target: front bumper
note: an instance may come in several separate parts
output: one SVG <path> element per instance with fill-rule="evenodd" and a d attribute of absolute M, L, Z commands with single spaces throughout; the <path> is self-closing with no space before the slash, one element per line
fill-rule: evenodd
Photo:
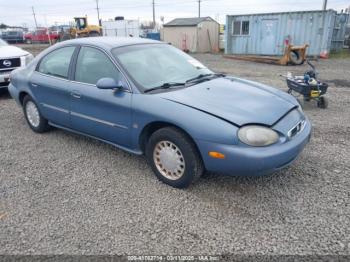
<path fill-rule="evenodd" d="M 10 74 L 11 72 L 2 73 L 0 70 L 0 89 L 7 89 L 7 88 L 10 83 Z"/>
<path fill-rule="evenodd" d="M 290 140 L 285 142 L 265 147 L 255 147 L 219 144 L 200 140 L 195 140 L 201 153 L 207 171 L 235 176 L 253 176 L 266 175 L 289 165 L 294 161 L 304 148 L 306 144 L 310 141 L 312 128 L 311 123 L 306 119 L 306 125 L 302 132 L 301 132 Z M 225 159 L 220 159 L 212 158 L 207 154 L 211 151 L 216 151 L 225 155 Z"/>

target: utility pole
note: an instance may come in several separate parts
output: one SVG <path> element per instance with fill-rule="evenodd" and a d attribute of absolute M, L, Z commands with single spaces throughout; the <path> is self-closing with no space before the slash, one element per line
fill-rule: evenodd
<path fill-rule="evenodd" d="M 36 30 L 38 26 L 37 23 L 36 16 L 33 5 L 32 7 L 32 10 L 35 23 L 36 28 Z"/>
<path fill-rule="evenodd" d="M 96 6 L 98 21 L 98 23 L 101 27 L 100 18 L 99 8 L 100 10 L 99 5 L 99 0 L 96 0 Z"/>
<path fill-rule="evenodd" d="M 152 0 L 153 15 L 153 27 L 154 29 L 156 24 L 155 21 L 155 2 L 156 1 Z"/>
<path fill-rule="evenodd" d="M 198 17 L 201 17 L 201 0 L 198 0 Z"/>
<path fill-rule="evenodd" d="M 323 0 L 323 6 L 322 10 L 324 10 L 324 12 L 327 8 L 327 0 Z"/>

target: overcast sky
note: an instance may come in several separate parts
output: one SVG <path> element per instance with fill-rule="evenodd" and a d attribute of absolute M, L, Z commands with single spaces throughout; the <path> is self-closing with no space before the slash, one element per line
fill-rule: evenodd
<path fill-rule="evenodd" d="M 34 27 L 34 21 L 31 8 L 34 7 L 38 23 L 41 26 L 53 25 L 55 22 L 68 24 L 74 16 L 81 16 L 88 15 L 90 24 L 97 24 L 96 0 L 0 0 L 0 23 L 14 25 Z M 310 10 L 317 10 L 321 9 L 323 0 L 228 0 L 201 0 L 201 16 L 210 16 L 224 24 L 226 14 L 262 13 L 271 12 Z M 123 16 L 128 19 L 152 20 L 152 0 L 99 0 L 100 12 L 100 16 L 103 20 L 107 20 L 116 16 Z M 155 0 L 156 20 L 160 22 L 160 17 L 164 16 L 165 23 L 176 17 L 194 17 L 198 16 L 198 0 Z M 344 10 L 350 6 L 350 0 L 328 0 L 328 9 Z"/>

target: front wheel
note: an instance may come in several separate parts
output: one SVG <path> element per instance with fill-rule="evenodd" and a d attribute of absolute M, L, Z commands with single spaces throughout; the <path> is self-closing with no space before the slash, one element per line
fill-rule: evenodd
<path fill-rule="evenodd" d="M 154 132 L 151 136 L 147 144 L 146 151 L 146 156 L 148 161 L 159 180 L 175 188 L 185 188 L 187 187 L 201 176 L 204 171 L 204 167 L 200 156 L 196 147 L 189 137 L 177 128 L 167 127 Z"/>
<path fill-rule="evenodd" d="M 23 109 L 26 120 L 28 124 L 33 131 L 38 133 L 42 133 L 48 130 L 49 128 L 48 122 L 41 114 L 37 105 L 31 97 L 27 95 L 24 99 L 23 102 Z"/>

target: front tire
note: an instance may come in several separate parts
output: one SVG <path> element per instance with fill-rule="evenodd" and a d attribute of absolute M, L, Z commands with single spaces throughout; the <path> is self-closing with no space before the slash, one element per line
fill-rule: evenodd
<path fill-rule="evenodd" d="M 173 127 L 167 127 L 156 131 L 150 137 L 146 147 L 146 157 L 154 172 L 159 180 L 175 188 L 185 188 L 189 186 L 201 176 L 204 171 L 204 167 L 200 156 L 196 147 L 190 138 L 184 133 L 178 129 Z"/>
<path fill-rule="evenodd" d="M 26 120 L 28 124 L 33 131 L 38 133 L 42 133 L 50 129 L 49 128 L 48 122 L 41 114 L 37 105 L 33 99 L 30 96 L 26 95 L 23 101 L 23 109 Z"/>

